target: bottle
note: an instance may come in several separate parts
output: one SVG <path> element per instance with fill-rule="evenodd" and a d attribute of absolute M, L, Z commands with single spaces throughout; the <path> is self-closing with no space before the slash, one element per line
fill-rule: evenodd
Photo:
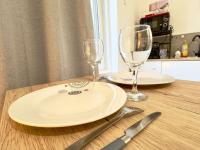
<path fill-rule="evenodd" d="M 184 39 L 184 41 L 182 45 L 181 51 L 182 53 L 182 57 L 188 57 L 189 52 L 188 48 L 189 48 L 187 41 Z M 182 34 L 181 38 L 184 38 L 184 34 L 183 36 Z"/>

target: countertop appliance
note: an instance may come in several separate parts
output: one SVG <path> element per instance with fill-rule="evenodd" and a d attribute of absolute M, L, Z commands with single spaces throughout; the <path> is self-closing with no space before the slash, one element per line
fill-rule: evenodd
<path fill-rule="evenodd" d="M 150 54 L 149 59 L 160 59 L 160 44 L 157 42 L 153 42 L 152 49 Z"/>
<path fill-rule="evenodd" d="M 160 35 L 165 35 L 169 33 L 170 32 L 169 30 L 169 26 L 170 16 L 169 12 L 164 12 L 166 13 L 152 14 L 146 15 L 146 16 L 140 19 L 140 24 L 146 24 L 151 26 L 152 31 L 153 35 L 157 36 Z"/>

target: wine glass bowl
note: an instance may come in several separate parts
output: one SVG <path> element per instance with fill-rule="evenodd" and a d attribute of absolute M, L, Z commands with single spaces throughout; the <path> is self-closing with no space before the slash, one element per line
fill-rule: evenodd
<path fill-rule="evenodd" d="M 138 67 L 147 61 L 148 58 L 150 54 L 152 46 L 152 35 L 151 31 L 150 26 L 146 25 L 136 25 L 132 27 L 128 27 L 121 29 L 119 39 L 119 44 L 120 54 L 123 60 L 128 66 L 133 73 L 133 86 L 132 91 L 128 93 L 128 97 L 130 100 L 137 101 L 145 100 L 146 98 L 146 96 L 138 91 L 137 88 L 137 81 Z"/>
<path fill-rule="evenodd" d="M 96 71 L 97 66 L 101 61 L 104 53 L 104 49 L 103 42 L 101 39 L 88 39 L 83 42 L 83 49 L 84 55 L 86 59 L 88 64 L 91 66 L 93 73 L 93 81 L 96 81 L 97 80 Z"/>

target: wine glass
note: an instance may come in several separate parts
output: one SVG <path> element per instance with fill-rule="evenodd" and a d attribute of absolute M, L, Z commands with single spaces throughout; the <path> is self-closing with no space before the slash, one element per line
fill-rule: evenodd
<path fill-rule="evenodd" d="M 98 65 L 101 61 L 102 57 L 103 57 L 104 49 L 103 41 L 100 39 L 88 39 L 83 42 L 83 47 L 84 55 L 87 61 L 87 63 L 91 66 L 93 74 L 93 80 L 94 82 L 97 81 L 97 76 L 96 69 Z"/>
<path fill-rule="evenodd" d="M 123 60 L 128 66 L 132 72 L 134 74 L 132 75 L 133 81 L 133 86 L 131 91 L 126 94 L 128 94 L 128 98 L 129 100 L 138 101 L 146 100 L 147 96 L 137 90 L 137 84 L 138 68 L 140 65 L 146 62 L 150 54 L 152 46 L 152 34 L 151 29 L 149 25 L 136 25 L 132 27 L 128 27 L 121 29 L 119 39 L 119 44 L 120 54 Z"/>

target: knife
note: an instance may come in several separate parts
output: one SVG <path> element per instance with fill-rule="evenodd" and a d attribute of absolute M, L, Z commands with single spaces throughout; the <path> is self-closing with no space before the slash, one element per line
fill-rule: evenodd
<path fill-rule="evenodd" d="M 124 148 L 127 143 L 139 133 L 146 127 L 161 115 L 161 112 L 155 112 L 147 116 L 141 120 L 131 126 L 125 130 L 125 135 L 124 135 L 121 137 L 115 140 L 111 143 L 104 147 L 102 150 L 120 150 Z"/>

